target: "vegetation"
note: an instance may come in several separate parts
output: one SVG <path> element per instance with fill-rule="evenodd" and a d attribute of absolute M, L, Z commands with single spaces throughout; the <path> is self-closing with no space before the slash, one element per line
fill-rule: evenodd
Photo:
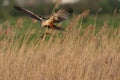
<path fill-rule="evenodd" d="M 120 75 L 120 66 L 119 68 L 120 62 L 120 25 L 118 22 L 116 28 L 112 28 L 116 25 L 113 24 L 117 21 L 117 18 L 113 17 L 111 19 L 112 20 L 111 24 L 108 24 L 103 18 L 103 24 L 98 24 L 101 17 L 96 16 L 88 19 L 89 20 L 87 25 L 86 26 L 86 22 L 83 21 L 82 15 L 77 15 L 79 16 L 74 16 L 74 18 L 61 24 L 61 25 L 65 27 L 65 30 L 61 32 L 61 31 L 48 30 L 48 29 L 40 27 L 40 24 L 34 20 L 30 19 L 23 18 L 23 17 L 18 19 L 8 20 L 1 24 L 0 27 L 0 80 L 119 80 L 120 78 L 119 73 Z M 52 34 L 45 34 L 46 31 L 50 33 Z M 108 18 L 108 23 L 110 19 Z M 89 22 L 93 19 L 91 23 Z M 99 31 L 98 29 L 99 26 Z"/>
<path fill-rule="evenodd" d="M 120 1 L 118 0 L 81 0 L 81 1 L 75 4 L 67 4 L 68 7 L 70 5 L 72 7 L 73 7 L 75 13 L 79 14 L 85 10 L 88 9 L 90 10 L 90 13 L 95 14 L 97 13 L 100 8 L 101 10 L 100 14 L 113 14 L 113 12 L 116 8 L 117 10 L 118 15 L 120 11 L 119 12 L 120 6 Z M 9 5 L 7 6 L 3 6 L 3 0 L 1 0 L 0 3 L 0 18 L 1 16 L 0 20 L 3 19 L 1 20 L 5 20 L 13 16 L 14 17 L 18 16 L 19 14 L 13 9 L 13 5 L 15 5 L 15 4 L 14 0 L 11 0 Z M 54 6 L 53 2 L 52 4 L 50 3 L 42 3 L 42 4 L 40 3 L 39 5 L 31 6 L 32 7 L 28 6 L 24 6 L 24 7 L 29 9 L 40 15 L 46 15 L 50 14 Z M 67 5 L 62 5 L 62 6 L 66 6 Z"/>
<path fill-rule="evenodd" d="M 64 31 L 60 31 L 48 29 L 40 26 L 40 22 L 37 21 L 33 19 L 24 17 L 18 17 L 18 15 L 15 11 L 11 13 L 15 15 L 12 18 L 7 16 L 7 20 L 3 21 L 4 18 L 0 19 L 0 80 L 120 80 L 120 41 L 120 16 L 117 8 L 111 13 L 113 14 L 107 14 L 101 15 L 101 9 L 102 8 L 92 11 L 90 9 L 90 13 L 96 11 L 94 15 L 89 14 L 89 10 L 83 11 L 85 12 L 80 11 L 81 14 L 76 15 L 76 14 L 71 17 L 72 18 L 58 25 L 64 28 L 65 29 Z M 88 8 L 83 8 L 83 10 L 87 9 Z M 76 10 L 78 10 L 77 7 Z"/>

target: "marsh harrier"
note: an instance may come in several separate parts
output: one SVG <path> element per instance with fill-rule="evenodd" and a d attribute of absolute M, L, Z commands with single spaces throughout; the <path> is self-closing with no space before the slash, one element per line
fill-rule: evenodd
<path fill-rule="evenodd" d="M 59 9 L 56 13 L 55 11 L 52 16 L 51 16 L 47 19 L 41 16 L 36 15 L 36 14 L 29 10 L 21 7 L 19 6 L 14 6 L 14 8 L 20 12 L 21 12 L 31 17 L 40 21 L 41 21 L 41 25 L 45 27 L 49 27 L 48 28 L 60 30 L 61 28 L 62 27 L 58 27 L 54 24 L 57 23 L 59 23 L 65 20 L 73 13 L 73 9 L 71 8 L 63 8 Z"/>

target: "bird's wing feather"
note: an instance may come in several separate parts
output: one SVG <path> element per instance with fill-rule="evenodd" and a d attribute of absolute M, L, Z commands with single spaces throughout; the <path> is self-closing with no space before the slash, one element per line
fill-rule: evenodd
<path fill-rule="evenodd" d="M 41 21 L 45 18 L 43 18 L 40 16 L 39 16 L 32 12 L 24 8 L 18 6 L 14 6 L 15 9 L 25 14 L 30 16 L 31 17 L 40 21 Z"/>
<path fill-rule="evenodd" d="M 72 14 L 73 10 L 70 8 L 66 8 L 68 9 L 61 9 L 59 10 L 55 13 L 54 13 L 52 17 L 56 23 L 58 23 L 65 20 Z"/>

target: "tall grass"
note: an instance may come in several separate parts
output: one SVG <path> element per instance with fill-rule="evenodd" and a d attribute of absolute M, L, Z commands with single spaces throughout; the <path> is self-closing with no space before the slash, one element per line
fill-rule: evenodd
<path fill-rule="evenodd" d="M 66 31 L 62 32 L 60 36 L 58 31 L 51 31 L 52 36 L 51 34 L 50 36 L 46 34 L 42 36 L 39 34 L 43 31 L 41 30 L 37 32 L 36 33 L 34 29 L 30 29 L 32 25 L 30 25 L 30 27 L 24 34 L 18 29 L 24 29 L 23 26 L 23 19 L 18 20 L 18 21 L 15 26 L 10 26 L 8 21 L 0 25 L 0 34 L 1 38 L 0 43 L 0 80 L 120 80 L 120 31 L 120 27 L 113 29 L 111 29 L 105 22 L 104 24 L 100 30 L 96 32 L 96 26 L 90 25 L 85 29 L 81 29 L 82 25 L 81 23 L 80 26 L 78 22 L 80 17 L 77 16 L 69 23 L 67 28 Z M 8 27 L 4 29 L 4 26 Z"/>

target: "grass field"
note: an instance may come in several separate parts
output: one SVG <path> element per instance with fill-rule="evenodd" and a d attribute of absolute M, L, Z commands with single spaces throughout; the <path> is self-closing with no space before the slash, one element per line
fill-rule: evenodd
<path fill-rule="evenodd" d="M 119 17 L 109 16 L 97 16 L 96 18 L 92 16 L 87 19 L 87 21 L 83 21 L 80 16 L 76 16 L 78 17 L 75 17 L 70 20 L 66 21 L 61 24 L 58 24 L 65 28 L 65 30 L 63 31 L 59 31 L 49 30 L 45 28 L 40 27 L 40 23 L 33 20 L 29 18 L 16 18 L 8 20 L 3 23 L 0 24 L 0 80 L 120 80 L 120 26 L 120 19 Z M 52 34 L 45 34 L 45 32 L 48 32 Z"/>

